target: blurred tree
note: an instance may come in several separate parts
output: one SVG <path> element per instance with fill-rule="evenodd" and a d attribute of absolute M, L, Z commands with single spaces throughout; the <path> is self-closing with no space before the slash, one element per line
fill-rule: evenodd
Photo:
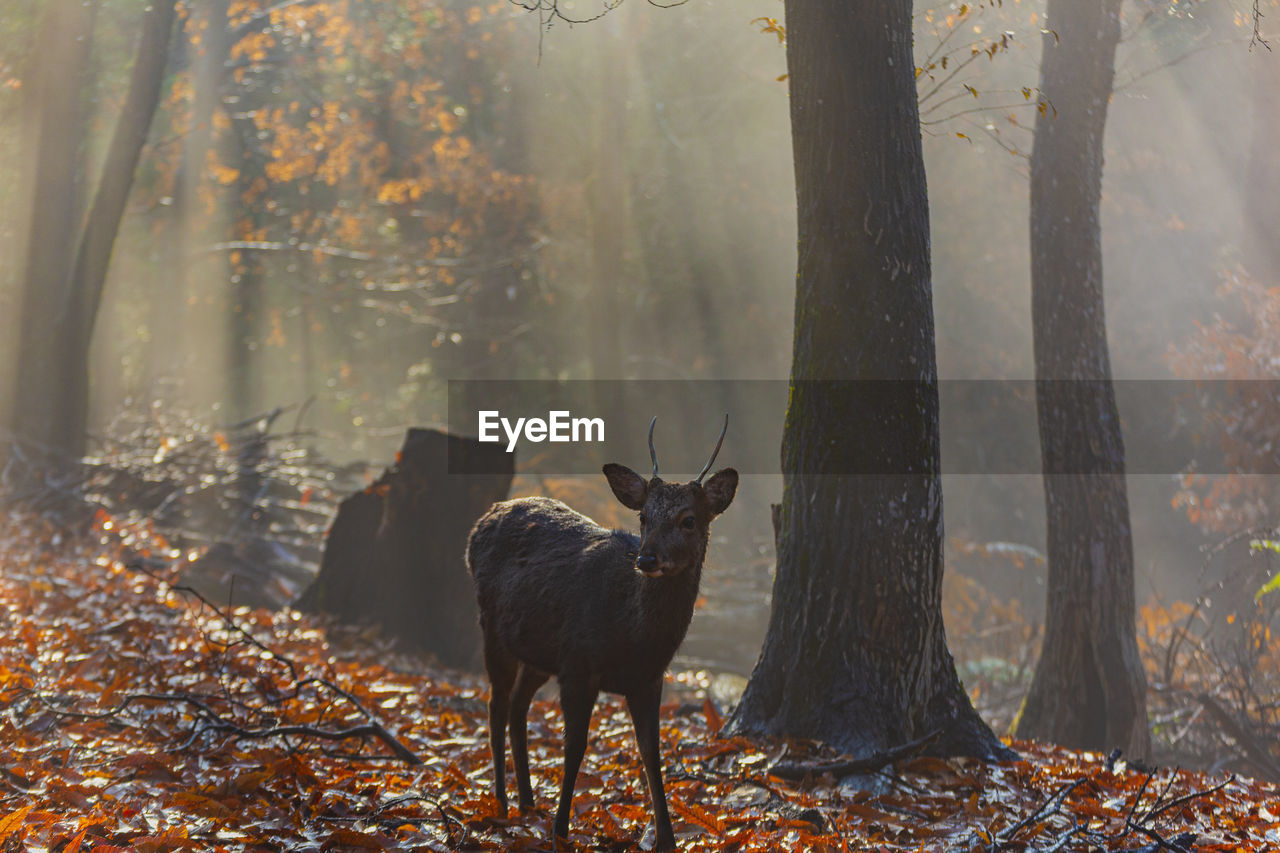
<path fill-rule="evenodd" d="M 1169 347 L 1168 358 L 1175 373 L 1183 378 L 1217 380 L 1217 393 L 1203 396 L 1220 404 L 1204 414 L 1207 420 L 1203 434 L 1217 438 L 1227 474 L 1185 473 L 1176 500 L 1190 521 L 1208 531 L 1225 534 L 1280 525 L 1280 483 L 1272 476 L 1249 476 L 1275 471 L 1275 448 L 1280 446 L 1280 402 L 1272 390 L 1280 373 L 1280 289 L 1274 286 L 1280 279 L 1280 198 L 1274 190 L 1280 181 L 1280 160 L 1273 155 L 1280 130 L 1280 58 L 1271 48 L 1280 32 L 1262 27 L 1280 8 L 1277 0 L 1267 0 L 1256 7 L 1254 38 L 1247 66 L 1252 86 L 1253 125 L 1243 193 L 1244 227 L 1241 233 L 1241 268 L 1225 271 L 1216 294 L 1219 299 L 1211 323 L 1200 324 L 1188 340 Z"/>
<path fill-rule="evenodd" d="M 57 344 L 51 333 L 65 291 L 76 230 L 83 207 L 82 174 L 85 126 L 83 87 L 88 66 L 96 5 L 64 0 L 46 5 L 23 78 L 26 159 L 33 164 L 23 200 L 29 211 L 19 310 L 24 319 L 19 325 L 16 380 L 12 404 L 13 433 L 20 440 L 46 442 L 53 433 L 56 413 L 45 396 L 53 378 L 53 349 Z"/>
<path fill-rule="evenodd" d="M 792 388 L 783 443 L 784 495 L 778 519 L 778 561 L 771 618 L 763 651 L 731 723 L 732 731 L 818 738 L 854 754 L 874 753 L 938 732 L 929 749 L 939 754 L 1010 757 L 969 703 L 946 645 L 941 610 L 943 521 L 927 202 L 912 48 L 911 2 L 849 3 L 838 0 L 787 0 L 786 14 L 799 240 Z"/>
<path fill-rule="evenodd" d="M 587 203 L 590 216 L 591 274 L 592 282 L 589 333 L 592 358 L 592 378 L 614 380 L 624 379 L 619 291 L 623 289 L 626 224 L 631 215 L 626 183 L 628 176 L 623 152 L 627 135 L 629 88 L 627 61 L 630 54 L 617 27 L 617 16 L 611 16 L 602 23 L 603 33 L 597 34 L 596 53 L 600 72 L 595 126 L 596 150 L 603 155 L 595 158 L 595 168 L 587 187 Z"/>
<path fill-rule="evenodd" d="M 160 249 L 167 274 L 159 278 L 150 299 L 148 350 L 144 363 L 150 382 L 186 365 L 180 342 L 193 325 L 188 302 L 195 300 L 201 268 L 192 253 L 200 244 L 203 222 L 201 193 L 215 138 L 213 125 L 229 75 L 228 62 L 233 33 L 227 27 L 229 0 L 204 0 L 187 10 L 174 49 L 177 82 L 169 97 L 168 111 L 175 101 L 189 101 L 190 109 L 178 120 L 166 114 L 178 142 L 171 180 L 164 182 L 172 197 L 163 226 L 166 237 Z"/>
<path fill-rule="evenodd" d="M 511 85 L 483 61 L 509 26 L 507 4 L 412 0 L 365 3 L 272 3 L 265 0 L 229 0 L 194 9 L 183 31 L 190 59 L 166 104 L 166 119 L 183 144 L 158 152 L 154 197 L 175 197 L 188 269 L 201 264 L 203 273 L 185 298 L 225 318 L 223 386 L 218 391 L 231 419 L 252 415 L 285 388 L 290 395 L 325 387 L 351 423 L 369 421 L 373 412 L 398 420 L 425 417 L 413 409 L 425 383 L 480 374 L 511 357 L 539 301 L 534 289 L 531 183 L 519 170 L 520 146 L 500 118 Z"/>
<path fill-rule="evenodd" d="M 1254 49 L 1248 63 L 1252 92 L 1253 125 L 1250 144 L 1245 192 L 1245 226 L 1243 234 L 1243 261 L 1250 274 L 1263 281 L 1280 282 L 1280 242 L 1275 238 L 1280 229 L 1280 195 L 1274 189 L 1280 185 L 1280 159 L 1275 156 L 1276 139 L 1280 137 L 1280 59 L 1272 49 L 1270 41 L 1280 37 L 1280 29 L 1265 37 L 1262 30 L 1263 16 L 1280 13 L 1280 4 L 1269 0 L 1264 4 L 1255 6 L 1255 37 L 1265 49 Z"/>
<path fill-rule="evenodd" d="M 143 11 L 140 34 L 127 91 L 83 224 L 76 199 L 84 137 L 81 104 L 86 66 L 96 5 L 75 0 L 55 0 L 48 5 L 30 75 L 31 114 L 38 122 L 32 202 L 22 302 L 22 335 L 13 413 L 15 437 L 68 457 L 82 456 L 87 439 L 90 371 L 89 348 L 113 248 L 138 163 L 159 99 L 175 12 L 175 0 L 160 0 Z"/>
<path fill-rule="evenodd" d="M 1109 750 L 1118 746 L 1134 757 L 1147 757 L 1150 747 L 1145 698 L 1146 680 L 1135 637 L 1134 565 L 1120 421 L 1113 388 L 1105 326 L 1100 216 L 1104 128 L 1113 85 L 1115 50 L 1120 37 L 1120 0 L 1049 0 L 1039 88 L 1047 102 L 1037 117 L 1031 168 L 1031 232 L 1033 336 L 1037 383 L 1037 408 L 1046 498 L 1048 582 L 1045 632 L 1040 659 L 1014 730 L 1019 737 L 1047 740 L 1082 749 Z"/>

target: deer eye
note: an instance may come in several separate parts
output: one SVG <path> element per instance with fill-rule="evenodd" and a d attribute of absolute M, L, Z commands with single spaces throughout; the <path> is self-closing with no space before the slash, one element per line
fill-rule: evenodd
<path fill-rule="evenodd" d="M 688 530 L 691 530 L 695 528 L 696 524 L 694 516 L 690 515 L 684 517 L 681 522 L 681 527 Z"/>
<path fill-rule="evenodd" d="M 645 525 L 647 520 L 645 515 L 643 512 L 639 514 L 639 522 L 642 527 Z"/>

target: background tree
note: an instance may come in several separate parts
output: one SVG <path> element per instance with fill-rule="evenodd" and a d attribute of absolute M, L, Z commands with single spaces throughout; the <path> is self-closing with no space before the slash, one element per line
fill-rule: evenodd
<path fill-rule="evenodd" d="M 785 486 L 778 527 L 778 561 L 770 623 L 763 652 L 730 725 L 736 732 L 782 734 L 820 739 L 852 753 L 872 753 L 942 730 L 931 748 L 940 753 L 998 757 L 1010 755 L 972 709 L 946 646 L 941 610 L 943 520 L 926 189 L 912 51 L 911 2 L 851 4 L 833 0 L 788 0 L 786 10 L 799 241 L 792 388 L 783 442 Z"/>
<path fill-rule="evenodd" d="M 15 434 L 68 457 L 82 456 L 87 440 L 90 371 L 89 350 L 110 260 L 138 162 L 160 97 L 176 0 L 161 0 L 144 9 L 137 50 L 127 92 L 82 226 L 69 190 L 78 171 L 74 153 L 82 143 L 75 114 L 83 94 L 81 86 L 95 4 L 56 1 L 49 6 L 45 36 L 63 44 L 47 43 L 52 59 L 37 52 L 37 96 L 49 99 L 40 113 L 40 140 L 25 279 L 24 338 L 19 352 L 17 398 L 14 404 Z M 68 58 L 70 82 L 62 80 L 67 69 L 55 61 Z M 55 138 L 65 133 L 64 120 L 72 127 L 66 139 Z"/>
<path fill-rule="evenodd" d="M 50 335 L 66 289 L 75 237 L 83 205 L 82 185 L 85 124 L 82 89 L 88 65 L 96 5 L 72 1 L 49 3 L 43 13 L 25 76 L 23 105 L 25 153 L 33 164 L 22 200 L 30 213 L 24 229 L 26 241 L 18 308 L 23 320 L 18 330 L 17 370 L 12 407 L 13 434 L 26 440 L 47 441 L 54 431 L 55 405 L 46 395 L 53 379 L 53 350 L 58 342 Z"/>
<path fill-rule="evenodd" d="M 1147 756 L 1150 746 L 1145 700 L 1146 680 L 1136 641 L 1133 558 L 1120 419 L 1113 388 L 1105 325 L 1100 214 L 1104 127 L 1113 84 L 1115 50 L 1120 37 L 1120 0 L 1049 0 L 1040 87 L 1047 104 L 1037 117 L 1031 172 L 1032 319 L 1037 382 L 1037 408 L 1046 498 L 1048 579 L 1046 621 L 1041 656 L 1015 730 L 1019 737 L 1049 740 L 1078 748 L 1106 750 L 1119 746 L 1133 756 Z"/>

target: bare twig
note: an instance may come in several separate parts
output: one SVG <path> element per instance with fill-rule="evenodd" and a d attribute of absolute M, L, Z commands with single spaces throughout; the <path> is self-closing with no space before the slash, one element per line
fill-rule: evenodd
<path fill-rule="evenodd" d="M 872 772 L 897 761 L 918 754 L 942 733 L 943 729 L 939 728 L 922 737 L 899 746 L 862 758 L 823 763 L 777 762 L 769 770 L 770 775 L 789 780 L 801 780 L 810 776 L 816 776 L 828 773 L 838 776 Z"/>

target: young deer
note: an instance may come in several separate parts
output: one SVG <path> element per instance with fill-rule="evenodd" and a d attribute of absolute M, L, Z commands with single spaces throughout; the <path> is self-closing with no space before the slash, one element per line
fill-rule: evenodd
<path fill-rule="evenodd" d="M 718 453 L 728 426 L 728 416 L 710 460 L 696 479 L 681 485 L 660 480 L 651 422 L 648 438 L 654 474 L 649 481 L 624 466 L 611 463 L 602 468 L 614 494 L 623 505 L 639 512 L 641 535 L 604 528 L 559 501 L 538 497 L 496 503 L 475 525 L 467 547 L 467 563 L 476 584 L 486 668 L 491 682 L 489 720 L 495 794 L 501 815 L 507 815 L 504 752 L 508 720 L 521 810 L 534 805 L 528 764 L 526 716 L 534 692 L 553 675 L 558 678 L 565 730 L 563 780 L 554 826 L 555 835 L 567 839 L 573 791 L 587 741 L 590 718 L 599 690 L 624 695 L 633 723 L 654 811 L 657 850 L 673 850 L 675 843 L 663 787 L 659 749 L 659 708 L 665 670 L 685 635 L 695 606 L 711 520 L 726 510 L 736 493 L 738 473 L 724 468 L 702 484 Z"/>

